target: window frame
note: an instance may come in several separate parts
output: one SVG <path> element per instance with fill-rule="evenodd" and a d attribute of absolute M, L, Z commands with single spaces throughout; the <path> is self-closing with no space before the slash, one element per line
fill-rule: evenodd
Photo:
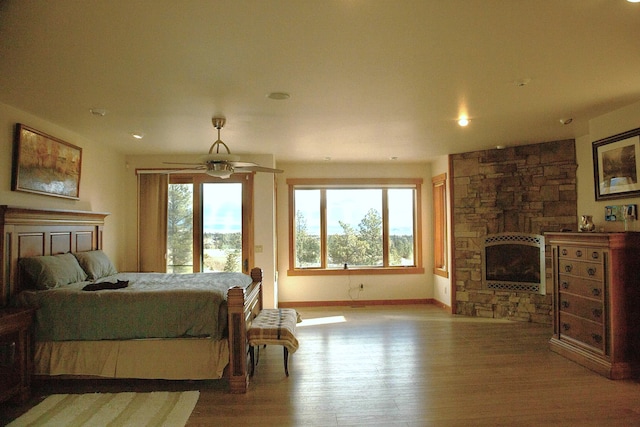
<path fill-rule="evenodd" d="M 377 274 L 420 274 L 424 273 L 422 254 L 422 186 L 423 180 L 419 178 L 353 178 L 349 179 L 301 178 L 290 178 L 286 180 L 288 188 L 289 267 L 287 271 L 287 276 L 321 276 L 326 275 Z M 295 261 L 295 189 L 317 189 L 321 190 L 336 189 L 377 189 L 410 188 L 415 189 L 414 208 L 414 266 L 408 266 L 355 267 L 341 268 L 326 268 L 326 259 L 327 229 L 325 220 L 321 220 L 321 267 L 307 268 L 295 268 Z M 383 247 L 385 263 L 388 264 L 389 241 L 388 222 L 387 216 L 383 213 Z M 326 206 L 322 197 L 321 200 L 321 215 L 326 219 Z M 386 192 L 382 192 L 383 207 L 386 203 Z"/>
<path fill-rule="evenodd" d="M 443 277 L 448 278 L 448 235 L 447 202 L 446 188 L 447 174 L 443 173 L 432 178 L 433 212 L 433 216 L 434 256 L 433 274 Z"/>

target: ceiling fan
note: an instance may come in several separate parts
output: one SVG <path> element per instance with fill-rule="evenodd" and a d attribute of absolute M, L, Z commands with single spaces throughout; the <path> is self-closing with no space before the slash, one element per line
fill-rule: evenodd
<path fill-rule="evenodd" d="M 226 144 L 220 139 L 220 131 L 226 123 L 226 118 L 213 117 L 212 120 L 213 126 L 217 129 L 218 135 L 217 139 L 210 148 L 208 155 L 202 157 L 200 163 L 185 163 L 165 162 L 165 164 L 194 165 L 188 170 L 203 170 L 206 174 L 223 179 L 229 178 L 233 173 L 254 172 L 283 173 L 283 170 L 264 167 L 252 162 L 244 162 L 239 160 L 239 156 L 231 154 L 230 150 Z M 225 149 L 226 153 L 220 152 L 221 148 Z"/>

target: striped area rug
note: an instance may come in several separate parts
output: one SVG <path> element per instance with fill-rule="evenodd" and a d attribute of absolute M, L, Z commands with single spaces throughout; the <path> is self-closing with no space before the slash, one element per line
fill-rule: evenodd
<path fill-rule="evenodd" d="M 140 393 L 131 392 L 119 393 L 67 394 L 52 395 L 7 426 L 13 427 L 22 426 L 122 426 L 181 426 L 185 425 L 199 398 L 199 391 L 188 391 L 184 392 L 162 392 Z"/>

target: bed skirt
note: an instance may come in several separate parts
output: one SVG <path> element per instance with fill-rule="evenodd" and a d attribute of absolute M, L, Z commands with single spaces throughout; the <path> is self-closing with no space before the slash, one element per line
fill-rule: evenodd
<path fill-rule="evenodd" d="M 34 374 L 50 376 L 68 375 L 79 376 L 94 376 L 110 378 L 126 378 L 182 380 L 220 379 L 229 361 L 229 349 L 228 340 L 215 340 L 208 338 L 183 338 L 179 339 L 148 339 L 117 341 L 60 341 L 36 342 L 34 358 Z"/>

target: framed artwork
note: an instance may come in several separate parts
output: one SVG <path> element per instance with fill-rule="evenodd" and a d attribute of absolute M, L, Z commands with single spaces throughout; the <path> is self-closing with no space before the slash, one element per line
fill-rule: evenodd
<path fill-rule="evenodd" d="M 593 152 L 595 187 L 595 200 L 603 200 L 636 197 L 640 196 L 640 128 L 616 135 L 593 142 Z"/>
<path fill-rule="evenodd" d="M 66 142 L 38 131 L 22 124 L 18 123 L 16 127 L 14 146 L 12 177 L 12 190 L 73 199 L 79 199 L 79 192 L 81 171 L 82 149 Z"/>

